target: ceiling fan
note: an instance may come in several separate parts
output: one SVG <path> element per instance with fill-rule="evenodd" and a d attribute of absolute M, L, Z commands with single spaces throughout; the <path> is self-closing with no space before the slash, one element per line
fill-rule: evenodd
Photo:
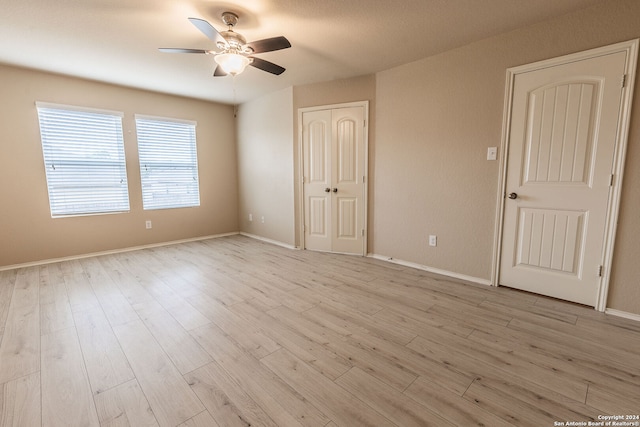
<path fill-rule="evenodd" d="M 160 52 L 175 53 L 212 54 L 217 65 L 213 75 L 217 77 L 229 75 L 235 76 L 243 71 L 248 64 L 261 70 L 277 75 L 282 74 L 286 69 L 271 62 L 253 56 L 251 55 L 285 49 L 291 47 L 290 42 L 283 36 L 269 38 L 247 43 L 243 36 L 232 29 L 238 23 L 238 15 L 231 12 L 223 12 L 222 20 L 228 27 L 227 31 L 219 32 L 206 20 L 195 18 L 189 18 L 190 22 L 211 40 L 215 42 L 218 50 L 189 49 L 181 48 L 160 48 Z"/>

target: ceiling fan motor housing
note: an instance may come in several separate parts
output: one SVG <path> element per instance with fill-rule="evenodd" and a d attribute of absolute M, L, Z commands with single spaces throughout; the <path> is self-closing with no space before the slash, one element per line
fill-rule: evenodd
<path fill-rule="evenodd" d="M 225 46 L 221 41 L 217 43 L 218 48 L 228 53 L 249 54 L 253 52 L 251 48 L 243 46 L 246 44 L 246 38 L 237 32 L 233 31 L 233 27 L 237 24 L 239 18 L 238 15 L 232 12 L 224 12 L 222 15 L 222 20 L 228 27 L 227 31 L 220 32 L 220 35 L 225 39 L 229 46 Z"/>
<path fill-rule="evenodd" d="M 227 30 L 229 31 L 224 31 L 220 32 L 221 36 L 226 40 L 229 46 L 229 50 L 234 50 L 240 53 L 248 53 L 243 51 L 242 47 L 246 44 L 246 39 L 240 34 L 231 30 Z M 225 46 L 219 41 L 217 44 L 219 48 L 224 50 Z"/>

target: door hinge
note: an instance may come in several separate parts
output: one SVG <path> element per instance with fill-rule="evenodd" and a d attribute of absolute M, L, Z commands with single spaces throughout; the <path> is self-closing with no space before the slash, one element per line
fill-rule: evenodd
<path fill-rule="evenodd" d="M 598 277 L 602 277 L 603 273 L 603 267 L 604 266 L 600 265 L 598 267 Z"/>
<path fill-rule="evenodd" d="M 610 177 L 610 187 L 612 187 L 614 182 L 614 174 L 611 174 Z"/>
<path fill-rule="evenodd" d="M 621 79 L 621 88 L 624 88 L 626 85 L 627 76 L 628 75 L 624 74 Z"/>
<path fill-rule="evenodd" d="M 361 236 L 364 236 L 364 229 L 362 229 L 361 232 Z"/>

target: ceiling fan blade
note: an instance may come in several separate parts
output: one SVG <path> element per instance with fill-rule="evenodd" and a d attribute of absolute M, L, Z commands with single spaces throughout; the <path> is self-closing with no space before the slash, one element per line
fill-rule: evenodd
<path fill-rule="evenodd" d="M 204 34 L 208 38 L 216 43 L 221 42 L 226 46 L 228 43 L 222 36 L 210 23 L 205 20 L 197 18 L 188 18 L 190 22 Z"/>
<path fill-rule="evenodd" d="M 213 75 L 215 77 L 221 77 L 229 75 L 219 66 L 216 66 L 216 68 Z"/>
<path fill-rule="evenodd" d="M 209 54 L 213 51 L 198 49 L 176 48 L 159 48 L 159 51 L 166 53 L 186 53 L 205 54 Z"/>
<path fill-rule="evenodd" d="M 282 74 L 285 70 L 285 68 L 271 62 L 258 58 L 254 57 L 250 57 L 253 61 L 249 64 L 252 66 L 262 70 L 273 74 L 278 75 Z"/>
<path fill-rule="evenodd" d="M 245 46 L 250 47 L 253 51 L 253 53 L 258 53 L 274 51 L 284 49 L 292 47 L 290 43 L 284 36 L 278 36 L 280 37 L 275 37 L 251 42 L 246 44 Z"/>

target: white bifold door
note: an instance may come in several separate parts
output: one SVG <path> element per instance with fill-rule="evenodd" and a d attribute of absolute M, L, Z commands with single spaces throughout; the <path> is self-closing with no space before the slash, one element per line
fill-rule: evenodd
<path fill-rule="evenodd" d="M 618 135 L 626 58 L 623 51 L 518 74 L 514 79 L 508 154 L 500 277 L 499 284 L 593 306 L 596 302 L 601 278 L 614 167 L 614 159 Z"/>
<path fill-rule="evenodd" d="M 366 161 L 365 110 L 364 106 L 356 106 L 313 111 L 303 111 L 302 116 L 302 133 L 304 220 L 304 245 L 306 249 L 365 255 L 365 199 Z"/>

